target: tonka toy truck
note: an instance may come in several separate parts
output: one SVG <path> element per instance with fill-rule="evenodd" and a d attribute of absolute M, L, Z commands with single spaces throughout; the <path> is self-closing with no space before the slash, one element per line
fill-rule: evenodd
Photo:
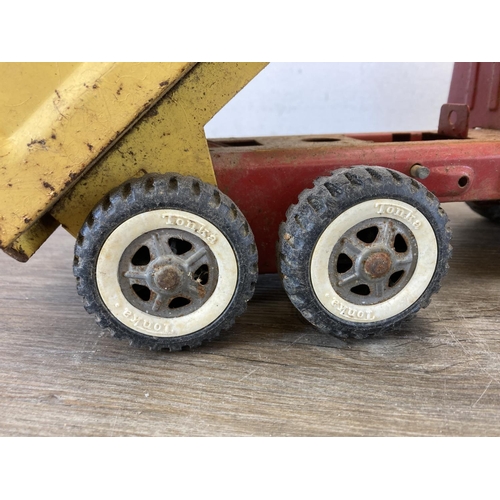
<path fill-rule="evenodd" d="M 499 63 L 464 63 L 456 65 L 448 104 L 442 107 L 438 132 L 423 132 L 206 140 L 203 127 L 214 114 L 266 65 L 259 63 L 151 63 L 55 64 L 3 64 L 0 97 L 0 248 L 18 260 L 27 261 L 60 224 L 76 237 L 74 271 L 86 310 L 117 337 L 154 349 L 193 347 L 229 328 L 253 294 L 258 272 L 280 272 L 286 292 L 305 318 L 322 330 L 342 337 L 361 337 L 386 331 L 427 305 L 446 273 L 451 247 L 446 215 L 438 201 L 467 201 L 481 214 L 494 219 L 500 216 L 496 200 L 500 198 Z"/>

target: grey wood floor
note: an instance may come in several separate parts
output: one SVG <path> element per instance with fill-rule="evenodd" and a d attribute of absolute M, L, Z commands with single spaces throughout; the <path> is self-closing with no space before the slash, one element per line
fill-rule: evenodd
<path fill-rule="evenodd" d="M 73 239 L 60 229 L 26 265 L 0 254 L 0 435 L 80 436 L 163 435 L 195 436 L 212 435 L 278 436 L 283 435 L 330 436 L 455 435 L 500 436 L 500 228 L 475 214 L 462 204 L 444 205 L 452 220 L 454 253 L 446 283 L 429 307 L 398 331 L 381 338 L 347 342 L 319 333 L 302 318 L 289 302 L 276 275 L 260 276 L 255 296 L 232 330 L 213 342 L 191 352 L 167 353 L 136 349 L 101 332 L 92 318 L 84 311 L 71 271 Z"/>

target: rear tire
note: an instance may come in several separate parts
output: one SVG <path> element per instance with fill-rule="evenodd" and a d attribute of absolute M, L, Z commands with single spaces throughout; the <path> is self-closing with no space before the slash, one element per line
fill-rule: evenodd
<path fill-rule="evenodd" d="M 467 204 L 473 211 L 495 223 L 500 223 L 500 201 L 494 200 L 489 201 L 480 201 L 466 202 Z"/>
<path fill-rule="evenodd" d="M 398 172 L 380 167 L 357 166 L 349 169 L 336 170 L 331 176 L 318 179 L 314 187 L 301 193 L 298 204 L 289 208 L 286 222 L 280 226 L 279 255 L 279 267 L 284 287 L 292 302 L 306 319 L 321 330 L 339 337 L 361 338 L 382 333 L 415 314 L 421 308 L 427 306 L 433 293 L 437 292 L 446 273 L 451 252 L 450 240 L 451 232 L 447 225 L 448 220 L 437 199 L 421 184 Z"/>

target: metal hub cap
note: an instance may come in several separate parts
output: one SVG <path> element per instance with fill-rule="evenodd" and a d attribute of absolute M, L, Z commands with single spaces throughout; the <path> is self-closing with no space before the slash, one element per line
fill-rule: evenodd
<path fill-rule="evenodd" d="M 383 252 L 377 252 L 371 254 L 366 260 L 364 264 L 364 272 L 371 278 L 375 279 L 384 277 L 391 269 L 392 265 L 391 258 L 387 253 Z"/>
<path fill-rule="evenodd" d="M 373 305 L 387 300 L 393 297 L 404 288 L 413 275 L 418 260 L 418 250 L 416 240 L 411 230 L 402 222 L 388 218 L 374 218 L 360 222 L 343 234 L 334 247 L 329 260 L 329 278 L 333 288 L 342 298 L 354 304 L 363 305 Z"/>
<path fill-rule="evenodd" d="M 163 290 L 169 291 L 173 291 L 177 289 L 181 282 L 181 273 L 177 267 L 172 265 L 166 265 L 161 267 L 158 271 L 154 272 L 154 281 L 157 287 Z"/>
<path fill-rule="evenodd" d="M 170 318 L 184 316 L 200 308 L 209 298 L 215 290 L 218 280 L 218 266 L 215 256 L 207 244 L 199 237 L 186 231 L 168 228 L 151 231 L 140 236 L 129 245 L 123 253 L 118 270 L 118 280 L 123 294 L 131 304 L 140 310 L 157 316 Z"/>

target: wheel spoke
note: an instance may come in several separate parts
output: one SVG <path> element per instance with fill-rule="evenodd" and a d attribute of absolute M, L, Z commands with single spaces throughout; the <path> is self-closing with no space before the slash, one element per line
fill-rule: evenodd
<path fill-rule="evenodd" d="M 341 287 L 347 286 L 347 285 L 351 287 L 356 286 L 357 282 L 359 281 L 359 277 L 354 268 L 351 268 L 350 270 L 345 273 L 342 274 L 337 282 L 338 286 Z"/>
<path fill-rule="evenodd" d="M 391 221 L 387 222 L 382 222 L 377 225 L 379 232 L 377 236 L 376 241 L 383 244 L 388 248 L 394 248 L 394 237 L 395 239 L 394 229 Z"/>
<path fill-rule="evenodd" d="M 153 233 L 148 243 L 151 243 L 150 250 L 154 255 L 155 259 L 156 258 L 167 255 L 172 255 L 173 253 L 168 243 L 163 240 L 157 233 Z"/>
<path fill-rule="evenodd" d="M 343 253 L 345 254 L 353 260 L 361 253 L 362 249 L 362 248 L 358 247 L 358 245 L 349 239 L 346 238 L 342 245 L 341 249 L 339 253 Z"/>
<path fill-rule="evenodd" d="M 194 281 L 189 284 L 187 288 L 190 296 L 192 300 L 199 300 L 200 298 L 200 289 L 204 290 L 202 285 Z"/>
<path fill-rule="evenodd" d="M 123 276 L 129 279 L 134 280 L 142 281 L 146 281 L 147 277 L 146 273 L 145 272 L 145 268 L 141 266 L 143 268 L 132 268 L 125 272 Z"/>
<path fill-rule="evenodd" d="M 201 247 L 185 260 L 184 263 L 185 269 L 189 272 L 194 272 L 199 266 L 202 259 L 206 257 L 207 253 L 205 248 Z"/>
<path fill-rule="evenodd" d="M 406 270 L 410 269 L 413 263 L 413 257 L 412 253 L 409 251 L 404 255 L 399 256 L 397 253 L 395 256 L 395 264 L 394 266 L 395 270 Z"/>
<path fill-rule="evenodd" d="M 378 281 L 373 284 L 371 288 L 372 288 L 374 295 L 379 298 L 383 297 L 385 289 L 385 286 L 383 281 Z"/>
<path fill-rule="evenodd" d="M 161 308 L 163 299 L 162 295 L 156 294 L 152 308 L 152 311 L 156 312 Z"/>

